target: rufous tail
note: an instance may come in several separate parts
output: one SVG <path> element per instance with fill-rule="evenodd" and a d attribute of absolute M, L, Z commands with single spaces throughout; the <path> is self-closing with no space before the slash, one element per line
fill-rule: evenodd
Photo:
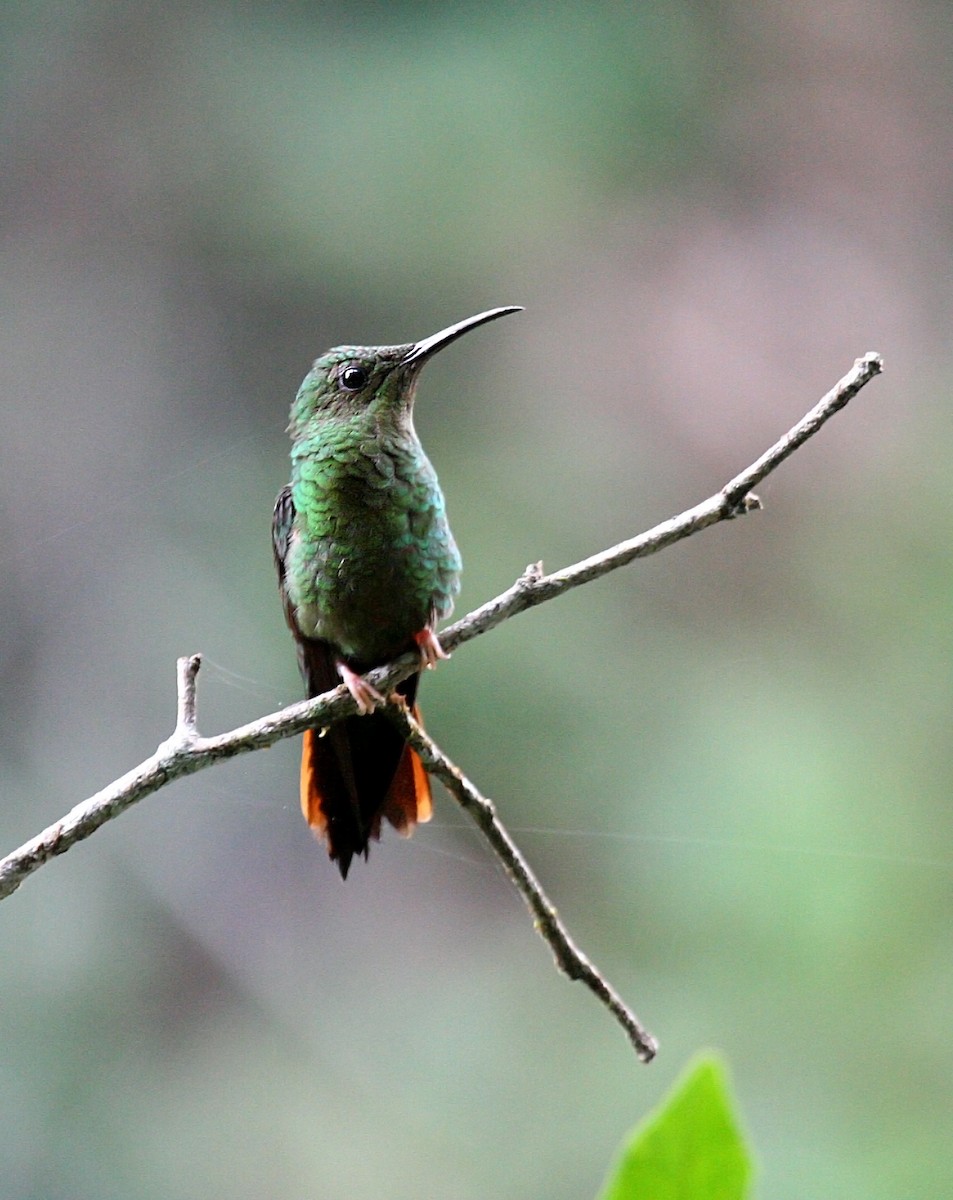
<path fill-rule="evenodd" d="M 416 752 L 402 742 L 400 735 L 383 713 L 376 713 L 362 717 L 348 717 L 332 726 L 323 736 L 316 730 L 304 731 L 299 794 L 303 815 L 315 834 L 326 843 L 331 858 L 336 862 L 345 879 L 353 857 L 358 854 L 367 855 L 370 838 L 379 839 L 382 817 L 403 835 L 408 837 L 416 824 L 428 821 L 433 813 L 429 778 Z"/>

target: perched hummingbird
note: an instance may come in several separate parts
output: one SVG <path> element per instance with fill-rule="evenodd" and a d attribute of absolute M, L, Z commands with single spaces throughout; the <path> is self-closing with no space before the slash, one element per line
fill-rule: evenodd
<path fill-rule="evenodd" d="M 382 817 L 404 834 L 432 815 L 429 780 L 419 759 L 384 715 L 373 710 L 384 698 L 363 677 L 363 673 L 415 648 L 423 669 L 446 657 L 434 628 L 451 611 L 459 586 L 461 559 L 447 521 L 443 493 L 413 426 L 413 403 L 420 371 L 431 356 L 473 328 L 520 309 L 509 305 L 465 319 L 417 343 L 382 347 L 338 347 L 319 357 L 302 383 L 290 411 L 291 481 L 277 496 L 273 520 L 273 549 L 285 615 L 296 644 L 299 666 L 309 699 L 345 682 L 362 715 L 337 721 L 324 735 L 315 730 L 305 731 L 300 782 L 301 810 L 312 829 L 324 840 L 345 879 L 354 854 L 368 854 L 369 838 L 379 838 Z M 413 707 L 420 678 L 415 672 L 396 689 Z"/>

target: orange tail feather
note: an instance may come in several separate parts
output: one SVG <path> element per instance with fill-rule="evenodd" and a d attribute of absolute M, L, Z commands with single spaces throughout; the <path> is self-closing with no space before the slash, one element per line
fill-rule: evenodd
<path fill-rule="evenodd" d="M 393 781 L 388 791 L 381 813 L 402 836 L 410 836 L 416 824 L 429 822 L 433 813 L 433 808 L 429 777 L 417 753 L 408 746 L 405 749 Z"/>
<path fill-rule="evenodd" d="M 321 792 L 318 781 L 317 761 L 315 751 L 315 743 L 317 739 L 317 732 L 311 728 L 304 732 L 300 773 L 300 802 L 304 818 L 317 837 L 324 838 L 328 827 L 328 819 L 324 812 Z"/>
<path fill-rule="evenodd" d="M 330 856 L 337 861 L 345 877 L 353 854 L 366 854 L 370 837 L 379 838 L 382 817 L 386 819 L 402 836 L 410 836 L 415 825 L 431 820 L 433 808 L 429 777 L 416 753 L 408 745 L 404 747 L 384 795 L 349 795 L 335 750 L 336 726 L 326 737 L 319 737 L 316 730 L 306 730 L 303 739 L 300 779 L 300 801 L 304 818 L 317 837 L 326 843 Z M 369 729 L 374 717 L 356 718 L 362 729 Z"/>

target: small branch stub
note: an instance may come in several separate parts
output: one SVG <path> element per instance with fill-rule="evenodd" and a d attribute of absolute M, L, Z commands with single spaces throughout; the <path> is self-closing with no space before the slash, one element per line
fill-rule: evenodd
<path fill-rule="evenodd" d="M 202 660 L 201 654 L 196 653 L 190 656 L 182 657 L 177 660 L 177 710 L 176 733 L 191 738 L 198 736 L 196 724 L 196 702 L 197 676 Z"/>

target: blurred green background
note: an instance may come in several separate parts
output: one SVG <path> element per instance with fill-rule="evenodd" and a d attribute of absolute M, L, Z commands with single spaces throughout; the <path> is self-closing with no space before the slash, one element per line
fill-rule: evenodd
<path fill-rule="evenodd" d="M 769 1198 L 938 1196 L 953 1193 L 951 596 L 951 234 L 953 230 L 953 30 L 947 5 L 915 0 L 618 4 L 129 3 L 10 0 L 0 15 L 0 562 L 0 831 L 7 851 L 152 752 L 173 726 L 175 656 L 201 649 L 200 727 L 218 732 L 300 698 L 300 685 L 275 590 L 269 539 L 272 499 L 287 477 L 286 409 L 311 360 L 330 344 L 410 341 L 494 304 L 525 304 L 526 312 L 467 337 L 427 367 L 416 423 L 440 474 L 466 564 L 460 613 L 503 589 L 534 559 L 554 569 L 637 532 L 710 494 L 786 429 L 868 349 L 883 352 L 888 371 L 761 489 L 766 508 L 528 614 L 463 649 L 422 688 L 429 729 L 501 808 L 574 933 L 662 1041 L 656 1065 L 640 1067 L 617 1028 L 584 990 L 559 978 L 510 886 L 449 800 L 410 843 L 389 833 L 343 885 L 297 812 L 296 741 L 173 785 L 38 874 L 0 908 L 0 1160 L 6 1200 L 483 1198 L 569 1200 L 594 1195 L 617 1144 L 701 1045 L 723 1050 L 761 1165 L 759 1194 Z"/>

